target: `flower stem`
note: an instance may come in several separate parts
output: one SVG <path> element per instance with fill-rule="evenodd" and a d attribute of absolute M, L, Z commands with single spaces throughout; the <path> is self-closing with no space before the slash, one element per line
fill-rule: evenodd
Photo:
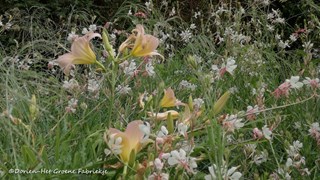
<path fill-rule="evenodd" d="M 99 67 L 103 69 L 103 72 L 106 72 L 106 69 L 103 64 L 102 65 L 99 61 L 95 61 L 95 64 L 99 66 Z"/>

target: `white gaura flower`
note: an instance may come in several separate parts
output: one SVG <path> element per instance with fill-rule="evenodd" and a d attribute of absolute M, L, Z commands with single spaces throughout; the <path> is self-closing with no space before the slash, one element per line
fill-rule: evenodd
<path fill-rule="evenodd" d="M 185 137 L 187 136 L 187 132 L 188 126 L 187 125 L 183 123 L 179 123 L 178 126 L 178 130 L 179 134 L 180 134 Z"/>
<path fill-rule="evenodd" d="M 155 75 L 154 66 L 153 67 L 152 63 L 148 63 L 145 65 L 145 69 L 148 75 L 148 76 L 153 77 Z"/>
<path fill-rule="evenodd" d="M 144 122 L 144 123 L 139 125 L 139 127 L 140 131 L 144 134 L 142 140 L 141 138 L 141 143 L 142 143 L 146 142 L 149 138 L 150 134 L 150 124 L 148 122 Z"/>
<path fill-rule="evenodd" d="M 79 83 L 73 78 L 68 81 L 64 81 L 63 84 L 63 86 L 61 86 L 67 90 L 71 90 L 70 91 L 76 90 L 80 88 Z"/>
<path fill-rule="evenodd" d="M 303 84 L 302 82 L 299 82 L 300 77 L 298 76 L 291 76 L 290 80 L 285 80 L 290 83 L 291 86 L 289 87 L 292 88 L 299 89 L 300 88 L 304 85 Z"/>
<path fill-rule="evenodd" d="M 298 140 L 293 142 L 293 146 L 295 150 L 300 151 L 300 150 L 303 146 L 303 144 Z"/>
<path fill-rule="evenodd" d="M 205 180 L 216 180 L 217 178 L 217 177 L 215 173 L 216 166 L 214 163 L 214 165 L 209 167 L 208 170 L 209 168 L 209 172 L 210 174 L 205 176 Z"/>
<path fill-rule="evenodd" d="M 268 155 L 266 152 L 262 152 L 259 154 L 255 155 L 253 159 L 255 163 L 255 164 L 259 165 L 262 164 L 262 163 L 267 161 Z"/>
<path fill-rule="evenodd" d="M 315 88 L 319 88 L 320 86 L 320 82 L 319 78 L 312 79 L 308 77 L 306 77 L 304 81 L 303 79 L 303 83 L 306 85 L 311 87 L 315 89 Z"/>
<path fill-rule="evenodd" d="M 234 132 L 234 130 L 242 128 L 244 126 L 244 122 L 243 124 L 242 121 L 244 119 L 239 118 L 238 120 L 237 115 L 227 115 L 222 124 L 225 130 L 229 132 Z"/>
<path fill-rule="evenodd" d="M 124 74 L 129 76 L 133 76 L 137 68 L 136 65 L 137 64 L 133 61 L 131 61 L 128 66 L 124 68 Z"/>
<path fill-rule="evenodd" d="M 234 167 L 230 168 L 227 172 L 227 177 L 231 180 L 239 180 L 242 175 L 243 174 L 239 172 L 235 172 L 237 168 L 238 167 Z"/>
<path fill-rule="evenodd" d="M 254 120 L 256 118 L 256 114 L 260 114 L 257 112 L 259 112 L 259 108 L 258 105 L 253 106 L 255 107 L 249 106 L 247 106 L 246 116 L 248 120 Z"/>
<path fill-rule="evenodd" d="M 121 148 L 122 148 L 123 145 L 121 144 L 122 142 L 122 138 L 120 137 L 116 137 L 115 138 L 116 134 L 112 134 L 111 136 L 110 134 L 109 141 L 108 139 L 107 144 L 110 149 L 110 151 L 116 155 L 121 154 L 122 152 Z"/>
<path fill-rule="evenodd" d="M 185 151 L 183 149 L 179 149 L 179 151 L 175 150 L 170 152 L 170 157 L 168 159 L 168 163 L 171 167 L 172 166 L 178 165 L 182 167 L 189 172 L 194 173 L 194 169 L 198 167 L 197 166 L 195 159 L 196 158 L 190 157 L 185 156 L 187 155 Z"/>
<path fill-rule="evenodd" d="M 168 135 L 168 131 L 166 127 L 165 126 L 161 126 L 161 128 L 159 132 L 158 130 L 157 137 L 162 138 Z"/>
<path fill-rule="evenodd" d="M 242 174 L 242 173 L 236 171 L 238 167 L 232 167 L 228 170 L 227 171 L 227 167 L 222 167 L 221 170 L 222 171 L 221 174 L 222 178 L 228 180 L 239 180 L 241 178 Z M 217 176 L 217 170 L 218 170 L 216 165 L 214 163 L 214 165 L 209 167 L 209 170 L 210 174 L 205 176 L 205 180 L 214 180 L 218 179 Z"/>
<path fill-rule="evenodd" d="M 88 82 L 88 87 L 87 87 L 89 92 L 95 93 L 93 92 L 98 92 L 100 88 L 99 82 L 97 80 L 93 79 L 89 79 Z"/>
<path fill-rule="evenodd" d="M 162 163 L 161 160 L 158 158 L 157 157 L 154 161 L 154 165 L 157 170 L 160 171 L 161 171 L 164 165 L 163 161 Z"/>
<path fill-rule="evenodd" d="M 200 109 L 203 104 L 204 104 L 204 100 L 200 98 L 197 98 L 193 100 L 194 107 L 197 109 Z"/>
<path fill-rule="evenodd" d="M 286 162 L 286 167 L 288 168 L 292 166 L 293 164 L 293 160 L 290 158 L 288 158 Z"/>
<path fill-rule="evenodd" d="M 153 174 L 148 177 L 148 180 L 169 180 L 169 174 L 163 173 L 158 173 L 154 172 Z"/>
<path fill-rule="evenodd" d="M 120 95 L 125 95 L 130 93 L 131 91 L 131 87 L 130 89 L 129 85 L 121 86 L 123 85 L 118 85 L 116 88 L 117 93 L 122 94 Z"/>
<path fill-rule="evenodd" d="M 271 138 L 272 132 L 267 126 L 266 124 L 263 128 L 262 126 L 262 131 L 265 138 L 269 140 L 271 140 L 272 136 Z"/>

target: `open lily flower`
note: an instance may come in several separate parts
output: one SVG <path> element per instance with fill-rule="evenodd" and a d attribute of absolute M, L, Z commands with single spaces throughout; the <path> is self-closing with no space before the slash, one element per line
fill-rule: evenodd
<path fill-rule="evenodd" d="M 133 34 L 131 34 L 125 42 L 120 45 L 119 50 L 121 52 L 127 47 L 129 47 L 133 45 L 129 43 L 134 40 L 133 49 L 132 47 L 131 54 L 132 56 L 139 57 L 149 56 L 158 55 L 162 57 L 162 58 L 164 57 L 160 54 L 156 52 L 156 48 L 158 47 L 159 43 L 159 39 L 151 35 L 147 34 L 145 34 L 144 28 L 142 25 L 138 24 L 135 29 L 132 30 Z"/>
<path fill-rule="evenodd" d="M 166 89 L 168 90 L 164 90 L 164 97 L 161 99 L 160 104 L 161 107 L 172 107 L 181 105 L 185 105 L 185 104 L 178 100 L 175 96 L 174 91 L 170 88 Z"/>
<path fill-rule="evenodd" d="M 173 110 L 170 110 L 165 112 L 159 113 L 154 113 L 148 112 L 148 116 L 151 117 L 155 118 L 157 120 L 167 120 L 170 113 L 173 120 L 179 118 L 179 113 L 177 111 Z"/>
<path fill-rule="evenodd" d="M 128 163 L 130 158 L 130 154 L 132 150 L 136 153 L 140 151 L 141 147 L 141 139 L 142 141 L 144 135 L 142 131 L 140 130 L 139 125 L 143 124 L 144 123 L 140 120 L 136 120 L 131 122 L 127 125 L 127 127 L 124 133 L 119 130 L 114 128 L 110 128 L 107 132 L 108 135 L 113 137 L 116 139 L 120 137 L 121 138 L 121 142 L 120 147 L 121 147 L 120 152 L 120 157 L 123 162 Z M 105 140 L 107 144 L 108 142 L 107 138 L 106 137 Z"/>
<path fill-rule="evenodd" d="M 97 33 L 89 32 L 89 33 L 81 37 L 76 38 L 73 43 L 71 47 L 71 52 L 63 55 L 59 57 L 56 61 L 63 70 L 66 75 L 68 75 L 72 66 L 75 64 L 93 64 L 97 62 L 95 53 L 93 51 L 90 46 L 90 40 L 93 38 L 97 37 L 101 38 L 101 35 Z"/>

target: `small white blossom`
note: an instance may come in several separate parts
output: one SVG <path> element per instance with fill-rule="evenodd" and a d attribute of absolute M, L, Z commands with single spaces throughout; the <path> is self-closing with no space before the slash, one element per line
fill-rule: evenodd
<path fill-rule="evenodd" d="M 195 12 L 194 17 L 197 19 L 199 15 L 200 17 L 201 13 L 199 10 L 199 12 Z"/>
<path fill-rule="evenodd" d="M 207 169 L 209 169 L 209 173 L 211 174 L 205 176 L 205 178 L 204 176 L 205 180 L 216 180 L 217 178 L 216 174 L 215 173 L 216 165 L 212 166 L 211 166 Z"/>
<path fill-rule="evenodd" d="M 89 31 L 93 32 L 97 30 L 97 26 L 95 24 L 91 24 L 93 25 L 90 25 L 88 29 L 89 29 Z"/>
<path fill-rule="evenodd" d="M 196 29 L 196 26 L 193 22 L 190 26 L 190 29 Z"/>
<path fill-rule="evenodd" d="M 285 23 L 285 19 L 283 18 L 279 18 L 281 17 L 274 19 L 273 23 L 274 22 L 275 23 L 284 24 Z"/>
<path fill-rule="evenodd" d="M 193 100 L 193 103 L 196 109 L 197 107 L 197 109 L 202 108 L 200 107 L 204 104 L 204 100 L 200 98 L 197 98 Z"/>
<path fill-rule="evenodd" d="M 307 52 L 309 52 L 313 47 L 313 42 L 312 44 L 309 40 L 308 42 L 303 42 L 305 43 L 301 46 L 304 47 L 304 51 Z"/>
<path fill-rule="evenodd" d="M 297 40 L 297 36 L 295 34 L 291 34 L 290 37 L 289 37 L 292 42 L 295 42 Z"/>
<path fill-rule="evenodd" d="M 289 42 L 287 39 L 285 42 L 282 40 L 281 39 L 278 43 L 278 46 L 283 49 L 288 48 L 286 47 L 291 47 L 289 46 Z"/>
<path fill-rule="evenodd" d="M 268 31 L 273 32 L 275 29 L 273 25 L 266 24 L 268 25 L 266 25 L 268 30 Z"/>
<path fill-rule="evenodd" d="M 254 160 L 255 164 L 259 165 L 263 163 L 264 162 L 266 162 L 268 157 L 268 154 L 264 152 L 260 153 L 262 154 L 258 154 L 254 156 Z"/>
<path fill-rule="evenodd" d="M 180 33 L 180 36 L 184 42 L 188 43 L 192 37 L 192 34 L 189 29 L 186 30 Z"/>
<path fill-rule="evenodd" d="M 78 100 L 74 98 L 70 99 L 68 102 L 68 106 L 65 108 L 67 112 L 70 112 L 75 113 L 76 111 L 77 106 L 78 104 Z"/>
<path fill-rule="evenodd" d="M 79 89 L 79 85 L 77 81 L 76 80 L 72 78 L 73 79 L 71 79 L 68 81 L 64 81 L 62 87 L 67 90 L 73 91 L 74 90 Z"/>
<path fill-rule="evenodd" d="M 262 131 L 265 138 L 269 140 L 271 140 L 272 131 L 267 127 L 267 126 L 266 124 L 263 128 L 262 126 Z"/>
<path fill-rule="evenodd" d="M 89 79 L 88 82 L 88 87 L 87 87 L 89 92 L 94 93 L 99 91 L 100 87 L 100 86 L 97 80 L 93 79 Z"/>
<path fill-rule="evenodd" d="M 309 128 L 309 133 L 312 133 L 314 131 L 320 132 L 320 129 L 319 124 L 317 121 L 316 123 L 312 123 L 311 126 L 310 130 Z"/>
<path fill-rule="evenodd" d="M 171 166 L 179 165 L 180 166 L 187 170 L 189 172 L 194 173 L 194 169 L 197 168 L 197 165 L 195 161 L 195 158 L 189 157 L 186 156 L 186 152 L 182 149 L 179 149 L 179 151 L 175 150 L 170 152 L 170 157 L 168 159 L 168 164 Z"/>
<path fill-rule="evenodd" d="M 222 171 L 221 174 L 223 178 L 223 179 L 238 180 L 241 178 L 242 175 L 243 174 L 237 171 L 236 173 L 237 167 L 231 167 L 228 171 L 226 167 L 222 167 L 220 170 Z M 210 174 L 205 176 L 205 180 L 214 180 L 218 179 L 216 174 L 218 174 L 217 172 L 218 170 L 216 165 L 214 164 L 215 165 L 208 167 Z"/>
<path fill-rule="evenodd" d="M 122 138 L 120 137 L 115 138 L 116 134 L 111 134 L 109 137 L 109 139 L 107 143 L 107 144 L 110 149 L 110 151 L 116 155 L 121 154 L 122 152 Z"/>
<path fill-rule="evenodd" d="M 181 136 L 186 136 L 187 135 L 187 131 L 188 127 L 187 125 L 183 123 L 179 123 L 178 126 L 178 130 L 179 134 L 183 135 Z"/>
<path fill-rule="evenodd" d="M 118 85 L 116 89 L 117 92 L 122 95 L 129 94 L 131 91 L 131 87 L 130 89 L 129 85 L 124 86 Z"/>
<path fill-rule="evenodd" d="M 262 3 L 266 6 L 268 6 L 270 4 L 270 0 L 263 0 Z"/>
<path fill-rule="evenodd" d="M 152 1 L 148 1 L 150 2 L 146 2 L 145 5 L 148 10 L 148 11 L 152 11 L 152 5 L 153 7 Z"/>
<path fill-rule="evenodd" d="M 131 61 L 128 66 L 124 68 L 124 74 L 129 76 L 133 76 L 136 70 L 136 63 L 133 61 Z"/>
<path fill-rule="evenodd" d="M 87 28 L 83 28 L 82 30 L 82 34 L 87 34 L 89 32 Z"/>
<path fill-rule="evenodd" d="M 67 39 L 69 42 L 73 42 L 75 39 L 79 37 L 78 34 L 77 36 L 75 31 L 71 31 L 71 33 L 69 33 Z"/>
<path fill-rule="evenodd" d="M 189 90 L 194 91 L 196 89 L 197 85 L 187 82 L 189 81 L 183 80 L 179 83 L 179 88 L 182 89 L 186 88 L 187 89 L 191 89 Z"/>
<path fill-rule="evenodd" d="M 229 72 L 232 76 L 233 74 L 233 72 L 237 66 L 235 63 L 235 61 L 234 57 L 229 57 L 228 59 L 227 57 L 227 62 L 225 66 L 227 72 Z M 222 67 L 223 69 L 223 66 Z"/>
<path fill-rule="evenodd" d="M 174 16 L 176 13 L 175 8 L 174 6 L 169 14 L 169 16 Z"/>
<path fill-rule="evenodd" d="M 155 172 L 147 178 L 149 179 L 147 180 L 169 180 L 169 174 L 163 173 L 159 173 L 159 174 Z"/>
<path fill-rule="evenodd" d="M 157 136 L 157 137 L 162 138 L 168 135 L 168 131 L 166 127 L 165 126 L 161 126 L 160 131 L 158 131 Z"/>
<path fill-rule="evenodd" d="M 146 71 L 149 77 L 150 75 L 151 77 L 155 75 L 154 67 L 153 67 L 152 63 L 147 63 L 145 67 Z"/>
<path fill-rule="evenodd" d="M 237 168 L 238 167 L 234 167 L 230 168 L 227 172 L 227 178 L 228 176 L 230 180 L 239 180 L 242 175 L 243 174 L 239 172 L 235 172 L 235 171 Z"/>
<path fill-rule="evenodd" d="M 243 119 L 240 118 L 239 120 L 237 117 L 237 115 L 227 115 L 225 119 L 222 124 L 226 131 L 230 132 L 234 132 L 235 129 L 239 129 L 243 127 L 244 126 L 244 122 L 243 124 L 242 121 Z"/>
<path fill-rule="evenodd" d="M 161 171 L 164 165 L 163 161 L 162 163 L 161 160 L 158 158 L 157 157 L 154 161 L 154 165 L 158 171 Z"/>
<path fill-rule="evenodd" d="M 286 167 L 288 168 L 292 166 L 293 164 L 293 162 L 291 158 L 288 158 L 286 162 Z"/>
<path fill-rule="evenodd" d="M 298 140 L 293 142 L 293 146 L 295 150 L 300 151 L 300 150 L 303 146 L 303 144 L 299 141 Z"/>
<path fill-rule="evenodd" d="M 139 125 L 139 128 L 140 130 L 144 135 L 141 141 L 142 143 L 146 142 L 149 138 L 150 134 L 150 124 L 148 122 L 144 122 L 144 123 Z"/>
<path fill-rule="evenodd" d="M 289 82 L 291 86 L 289 87 L 291 88 L 300 89 L 303 85 L 303 83 L 301 82 L 299 82 L 299 78 L 301 77 L 297 76 L 291 76 L 290 80 L 286 80 L 286 82 Z"/>
<path fill-rule="evenodd" d="M 132 10 L 130 8 L 127 14 L 129 16 L 133 15 L 132 14 Z"/>
<path fill-rule="evenodd" d="M 306 77 L 304 81 L 303 79 L 303 84 L 307 85 L 308 86 L 313 88 L 317 88 L 320 87 L 320 82 L 319 78 L 312 79 L 308 77 Z"/>

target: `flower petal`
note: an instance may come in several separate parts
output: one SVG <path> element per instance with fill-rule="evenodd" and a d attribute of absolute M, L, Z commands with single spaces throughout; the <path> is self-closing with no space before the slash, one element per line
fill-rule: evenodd
<path fill-rule="evenodd" d="M 171 113 L 171 116 L 173 120 L 178 118 L 179 117 L 179 113 L 177 111 L 173 110 L 171 110 L 161 113 L 154 113 L 148 112 L 148 116 L 155 118 L 157 120 L 167 120 L 169 113 Z"/>
<path fill-rule="evenodd" d="M 164 91 L 164 97 L 161 99 L 160 104 L 161 107 L 171 107 L 176 106 L 176 102 L 177 100 L 175 96 L 174 91 L 170 88 L 168 88 L 168 89 Z"/>
<path fill-rule="evenodd" d="M 126 128 L 125 133 L 130 143 L 130 152 L 133 149 L 135 149 L 136 153 L 140 150 L 140 142 L 142 139 L 144 135 L 143 132 L 139 129 L 139 125 L 143 124 L 144 123 L 140 120 L 136 120 L 131 122 L 127 125 L 127 130 Z"/>
<path fill-rule="evenodd" d="M 159 44 L 159 39 L 151 35 L 142 35 L 141 37 L 137 37 L 137 39 L 134 48 L 133 48 L 131 53 L 133 56 L 137 56 L 139 57 L 143 56 L 147 56 L 154 51 L 155 51 Z"/>
<path fill-rule="evenodd" d="M 66 75 L 68 75 L 70 72 L 70 70 L 73 64 L 73 59 L 75 58 L 73 54 L 71 53 L 67 53 L 61 56 L 59 56 L 59 57 L 56 61 L 63 70 Z"/>

